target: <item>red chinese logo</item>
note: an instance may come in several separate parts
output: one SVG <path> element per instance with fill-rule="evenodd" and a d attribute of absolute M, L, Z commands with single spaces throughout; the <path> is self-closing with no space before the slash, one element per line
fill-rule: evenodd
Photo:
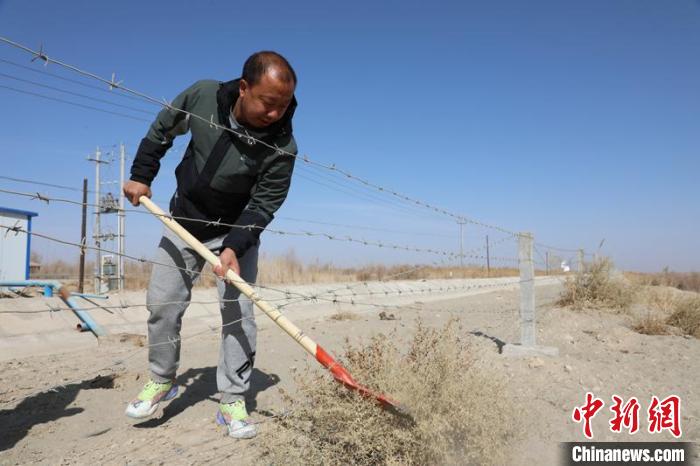
<path fill-rule="evenodd" d="M 648 433 L 659 433 L 665 430 L 669 431 L 676 438 L 681 437 L 682 432 L 680 423 L 681 417 L 680 413 L 681 401 L 678 395 L 671 395 L 662 400 L 653 395 L 647 411 Z M 609 422 L 610 430 L 615 433 L 620 433 L 624 430 L 628 430 L 629 434 L 634 434 L 640 430 L 639 414 L 640 404 L 636 397 L 632 397 L 625 403 L 623 399 L 616 395 L 612 395 L 613 405 L 609 408 L 613 415 Z M 572 414 L 572 419 L 578 423 L 583 423 L 583 434 L 589 439 L 593 438 L 591 421 L 604 406 L 603 400 L 594 396 L 595 395 L 587 391 L 585 404 L 575 407 Z"/>
<path fill-rule="evenodd" d="M 674 394 L 661 401 L 655 396 L 652 396 L 652 400 L 648 410 L 649 429 L 649 433 L 653 433 L 660 432 L 664 430 L 668 430 L 677 438 L 681 437 L 680 418 L 680 398 Z"/>
<path fill-rule="evenodd" d="M 622 405 L 623 399 L 614 394 L 612 397 L 614 404 L 610 409 L 614 413 L 614 417 L 610 421 L 610 428 L 612 432 L 621 432 L 623 428 L 628 429 L 630 434 L 636 433 L 639 429 L 639 412 L 640 406 L 636 397 L 631 397 L 626 404 Z"/>
<path fill-rule="evenodd" d="M 586 395 L 586 402 L 583 406 L 575 408 L 572 414 L 572 417 L 574 421 L 579 423 L 583 421 L 584 423 L 584 435 L 589 439 L 593 438 L 591 426 L 591 420 L 604 405 L 604 403 L 600 398 L 595 398 L 592 393 L 588 392 Z"/>

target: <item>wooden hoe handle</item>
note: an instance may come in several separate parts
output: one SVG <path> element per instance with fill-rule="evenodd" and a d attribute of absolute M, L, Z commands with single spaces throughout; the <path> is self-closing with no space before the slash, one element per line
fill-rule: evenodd
<path fill-rule="evenodd" d="M 229 269 L 226 274 L 227 281 L 234 285 L 283 330 L 296 341 L 322 365 L 329 370 L 336 380 L 348 388 L 357 391 L 367 398 L 372 398 L 378 401 L 382 406 L 395 409 L 402 413 L 406 409 L 387 396 L 375 393 L 355 381 L 346 369 L 319 345 L 306 335 L 294 324 L 276 308 L 261 298 L 252 287 L 233 271 Z M 146 196 L 141 196 L 139 202 L 162 222 L 168 228 L 192 248 L 214 267 L 221 264 L 218 257 L 184 228 L 167 213 L 162 210 Z"/>

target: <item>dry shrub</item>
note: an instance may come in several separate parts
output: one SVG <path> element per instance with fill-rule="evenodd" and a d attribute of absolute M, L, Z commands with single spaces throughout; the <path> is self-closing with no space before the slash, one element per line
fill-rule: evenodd
<path fill-rule="evenodd" d="M 671 288 L 665 287 L 660 287 L 644 286 L 639 291 L 639 301 L 643 306 L 643 310 L 635 316 L 631 328 L 639 333 L 647 335 L 666 335 L 675 333 L 673 328 L 667 323 L 668 318 L 678 303 L 678 299 L 676 294 L 680 292 Z"/>
<path fill-rule="evenodd" d="M 680 328 L 685 334 L 695 336 L 696 338 L 700 338 L 700 297 L 691 297 L 679 301 L 674 311 L 669 317 L 667 321 L 668 324 Z"/>
<path fill-rule="evenodd" d="M 269 464 L 351 464 L 355 465 L 440 464 L 500 464 L 504 461 L 508 443 L 518 431 L 513 422 L 513 412 L 501 378 L 477 366 L 456 322 L 452 321 L 441 329 L 430 329 L 420 323 L 406 353 L 401 353 L 390 336 L 378 335 L 366 346 L 349 348 L 345 355 L 346 366 L 355 378 L 375 390 L 399 399 L 410 409 L 414 422 L 380 408 L 374 403 L 343 387 L 326 374 L 306 372 L 296 377 L 299 393 L 294 400 L 286 398 L 294 406 L 289 415 L 279 420 L 265 441 L 269 448 L 260 461 Z"/>
<path fill-rule="evenodd" d="M 632 326 L 633 330 L 641 334 L 650 335 L 666 335 L 670 333 L 664 316 L 654 312 L 648 312 L 637 318 L 635 322 Z"/>
<path fill-rule="evenodd" d="M 697 294 L 684 292 L 668 287 L 662 287 L 648 286 L 641 292 L 642 302 L 648 306 L 645 314 L 638 317 L 632 327 L 637 332 L 650 335 L 679 335 L 683 334 L 690 335 L 700 338 L 700 298 Z"/>
<path fill-rule="evenodd" d="M 651 308 L 666 313 L 671 313 L 675 308 L 678 301 L 678 291 L 667 287 L 645 287 L 641 295 L 642 301 Z"/>
<path fill-rule="evenodd" d="M 635 288 L 622 277 L 613 275 L 614 267 L 612 262 L 608 258 L 604 258 L 587 265 L 583 273 L 578 273 L 572 278 L 568 278 L 564 285 L 564 290 L 557 304 L 571 307 L 575 309 L 590 308 L 621 310 L 627 309 L 633 303 L 636 292 Z"/>
<path fill-rule="evenodd" d="M 700 272 L 689 272 L 685 273 L 677 272 L 665 272 L 664 280 L 668 286 L 672 286 L 680 290 L 700 292 Z"/>
<path fill-rule="evenodd" d="M 676 272 L 670 271 L 667 266 L 661 273 L 626 272 L 626 275 L 640 284 L 652 286 L 669 286 L 680 290 L 700 292 L 700 272 Z"/>
<path fill-rule="evenodd" d="M 356 320 L 360 319 L 360 316 L 350 311 L 337 311 L 336 313 L 332 314 L 329 318 L 332 320 L 343 321 L 352 320 Z"/>

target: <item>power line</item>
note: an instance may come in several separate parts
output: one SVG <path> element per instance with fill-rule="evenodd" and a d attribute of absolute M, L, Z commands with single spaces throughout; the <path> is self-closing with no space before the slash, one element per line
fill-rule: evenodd
<path fill-rule="evenodd" d="M 0 73 L 0 76 L 27 84 L 29 84 L 43 88 L 90 100 L 111 105 L 133 111 L 153 116 L 155 114 L 149 111 L 116 103 L 108 100 L 98 98 L 75 92 L 52 86 L 21 78 L 3 73 Z"/>
<path fill-rule="evenodd" d="M 538 242 L 534 244 L 543 248 L 561 252 L 565 252 L 576 253 L 580 250 L 576 249 L 573 249 L 561 248 L 549 246 Z"/>
<path fill-rule="evenodd" d="M 366 193 L 354 193 L 342 187 L 336 187 L 314 178 L 305 174 L 297 172 L 293 176 L 306 180 L 310 182 L 347 195 L 354 199 L 360 198 L 371 203 L 375 203 L 379 202 L 383 206 L 389 208 L 393 208 L 397 211 L 405 215 L 415 216 L 417 215 L 426 216 L 430 214 L 424 211 L 419 213 L 410 210 L 402 206 L 397 206 L 388 202 L 388 199 L 378 199 L 369 195 Z M 448 219 L 441 218 L 441 220 L 446 220 Z M 435 218 L 429 217 L 433 220 Z"/>
<path fill-rule="evenodd" d="M 43 186 L 73 191 L 78 192 L 82 192 L 83 190 L 79 188 L 62 185 L 55 184 L 32 180 L 3 176 L 0 175 L 0 179 L 16 182 L 33 184 Z M 87 192 L 93 192 L 92 190 Z"/>
<path fill-rule="evenodd" d="M 140 97 L 145 100 L 160 105 L 169 110 L 190 116 L 206 123 L 212 128 L 229 132 L 247 140 L 258 143 L 283 155 L 298 157 L 297 155 L 276 146 L 255 138 L 246 132 L 242 133 L 214 122 L 214 114 L 207 118 L 173 106 L 166 100 L 162 101 L 139 91 L 123 86 L 121 81 L 117 81 L 114 73 L 110 81 L 91 72 L 85 71 L 75 66 L 51 58 L 43 51 L 43 47 L 37 51 L 1 36 L 0 41 L 31 54 L 34 60 L 40 60 L 47 64 L 52 63 L 77 73 L 83 76 L 91 78 L 108 85 L 110 89 L 116 89 Z M 415 204 L 424 208 L 443 214 L 452 218 L 486 228 L 493 229 L 507 234 L 516 235 L 518 234 L 498 226 L 487 224 L 446 210 L 424 201 L 407 196 L 396 191 L 374 183 L 337 167 L 334 163 L 329 165 L 311 160 L 305 155 L 301 158 L 305 163 L 312 164 L 327 170 L 336 171 L 347 178 L 360 183 L 384 193 Z"/>
<path fill-rule="evenodd" d="M 305 223 L 340 227 L 354 229 L 391 233 L 417 235 L 433 237 L 452 238 L 454 236 L 434 233 L 408 232 L 404 230 L 396 230 L 364 226 L 326 222 L 291 217 L 283 216 L 276 216 L 276 220 L 280 220 Z"/>
<path fill-rule="evenodd" d="M 439 217 L 439 214 L 421 209 L 412 204 L 406 204 L 391 198 L 382 197 L 373 192 L 367 192 L 354 185 L 345 184 L 341 183 L 325 173 L 319 173 L 317 167 L 300 165 L 296 165 L 302 170 L 306 170 L 307 177 L 297 172 L 296 176 L 306 179 L 314 183 L 328 188 L 335 191 L 347 194 L 353 198 L 357 198 L 359 196 L 364 199 L 373 203 L 378 203 L 410 215 L 421 215 L 432 220 L 438 217 L 442 220 L 450 220 L 443 217 Z M 314 178 L 315 177 L 321 178 L 322 182 Z M 332 185 L 327 184 L 327 182 L 332 183 Z"/>
<path fill-rule="evenodd" d="M 128 99 L 139 102 L 143 102 L 143 99 L 126 94 L 113 93 L 109 90 L 82 82 L 55 74 L 45 70 L 37 69 L 28 66 L 22 65 L 12 61 L 0 58 L 0 62 L 30 71 L 38 74 L 52 77 L 63 81 L 68 82 L 91 89 Z"/>
<path fill-rule="evenodd" d="M 24 94 L 33 96 L 81 108 L 90 110 L 122 117 L 143 122 L 150 123 L 150 120 L 145 119 L 121 113 L 107 110 L 74 102 L 29 91 L 18 89 L 10 86 L 0 85 L 1 88 Z"/>
<path fill-rule="evenodd" d="M 436 212 L 426 210 L 412 203 L 408 203 L 403 200 L 390 197 L 384 197 L 379 195 L 372 188 L 368 188 L 367 186 L 349 182 L 347 178 L 340 175 L 334 171 L 328 172 L 314 165 L 305 166 L 301 165 L 302 168 L 306 168 L 317 176 L 322 178 L 338 186 L 343 187 L 362 194 L 392 207 L 402 209 L 412 213 L 414 209 L 426 215 L 439 216 Z"/>

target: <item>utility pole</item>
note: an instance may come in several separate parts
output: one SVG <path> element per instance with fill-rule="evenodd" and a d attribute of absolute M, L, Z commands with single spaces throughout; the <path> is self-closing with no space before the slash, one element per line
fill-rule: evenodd
<path fill-rule="evenodd" d="M 118 254 L 117 263 L 118 291 L 123 291 L 125 283 L 124 263 L 125 243 L 124 239 L 125 235 L 125 223 L 124 200 L 123 185 L 124 187 L 125 155 L 125 147 L 122 142 L 120 145 L 120 173 L 119 196 L 118 229 Z"/>
<path fill-rule="evenodd" d="M 100 166 L 102 162 L 100 159 L 101 153 L 98 147 L 95 153 L 95 158 L 94 160 L 96 169 L 95 188 L 95 227 L 93 233 L 96 249 L 95 278 L 95 294 L 101 294 L 101 237 L 100 212 L 100 205 L 101 201 L 100 196 L 101 187 L 100 172 Z"/>
<path fill-rule="evenodd" d="M 489 241 L 489 237 L 490 236 L 486 235 L 486 259 L 487 273 L 487 277 L 490 277 L 490 260 Z"/>
<path fill-rule="evenodd" d="M 84 293 L 85 258 L 85 256 L 87 241 L 86 233 L 87 213 L 87 206 L 88 184 L 88 179 L 84 177 L 83 184 L 82 216 L 81 223 L 81 242 L 79 268 L 79 292 Z"/>
<path fill-rule="evenodd" d="M 549 251 L 546 251 L 545 254 L 545 271 L 546 275 L 549 275 Z"/>
<path fill-rule="evenodd" d="M 102 256 L 100 248 L 102 239 L 100 218 L 101 210 L 101 200 L 100 193 L 101 189 L 100 168 L 101 164 L 110 163 L 107 161 L 101 160 L 101 153 L 99 147 L 97 147 L 93 158 L 88 157 L 87 160 L 95 163 L 95 218 L 93 235 L 96 251 L 95 276 L 94 284 L 95 286 L 95 293 L 100 294 L 102 290 L 101 289 L 102 279 L 101 266 Z"/>

